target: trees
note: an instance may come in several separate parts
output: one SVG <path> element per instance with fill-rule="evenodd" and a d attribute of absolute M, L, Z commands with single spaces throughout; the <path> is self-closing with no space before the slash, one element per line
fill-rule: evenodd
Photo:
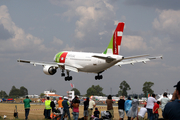
<path fill-rule="evenodd" d="M 131 90 L 130 86 L 129 85 L 126 81 L 122 81 L 120 84 L 119 88 L 120 90 L 118 92 L 119 97 L 120 95 L 125 96 L 127 96 L 127 90 Z"/>
<path fill-rule="evenodd" d="M 148 82 L 146 81 L 143 85 L 143 89 L 142 89 L 144 93 L 144 96 L 147 96 L 148 92 L 150 94 L 152 94 L 155 92 L 150 88 L 155 84 L 152 82 Z"/>
<path fill-rule="evenodd" d="M 7 98 L 8 96 L 5 91 L 1 90 L 0 93 L 0 97 L 3 98 Z"/>
<path fill-rule="evenodd" d="M 13 85 L 10 91 L 9 96 L 14 98 L 19 97 L 20 91 L 19 89 L 18 89 L 14 86 Z"/>
<path fill-rule="evenodd" d="M 23 86 L 21 86 L 20 89 L 20 94 L 18 95 L 23 96 L 28 95 L 28 90 Z"/>
<path fill-rule="evenodd" d="M 88 88 L 86 96 L 96 95 L 99 96 L 103 96 L 106 95 L 102 93 L 103 88 L 98 85 L 96 86 L 92 85 L 92 87 Z"/>
<path fill-rule="evenodd" d="M 40 95 L 41 98 L 45 96 L 44 95 L 46 94 L 42 93 Z"/>
<path fill-rule="evenodd" d="M 28 90 L 23 86 L 20 87 L 20 89 L 18 89 L 14 86 L 12 86 L 12 87 L 9 94 L 10 97 L 16 98 L 16 97 L 28 95 Z"/>
<path fill-rule="evenodd" d="M 78 89 L 74 88 L 70 91 L 74 91 L 76 93 L 74 94 L 80 96 L 80 91 Z"/>

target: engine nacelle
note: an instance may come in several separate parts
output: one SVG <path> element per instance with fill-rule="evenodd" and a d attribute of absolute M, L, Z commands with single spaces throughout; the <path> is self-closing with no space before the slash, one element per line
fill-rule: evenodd
<path fill-rule="evenodd" d="M 56 69 L 51 66 L 44 66 L 43 71 L 45 74 L 49 75 L 53 75 L 58 71 Z"/>

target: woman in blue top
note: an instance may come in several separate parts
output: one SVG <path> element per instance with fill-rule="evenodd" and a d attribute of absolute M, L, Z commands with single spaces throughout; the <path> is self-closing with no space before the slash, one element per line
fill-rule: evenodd
<path fill-rule="evenodd" d="M 130 109 L 132 105 L 132 101 L 130 97 L 129 96 L 127 100 L 126 100 L 124 104 L 124 108 L 126 112 L 126 116 L 127 114 Z M 131 120 L 131 117 L 128 117 L 128 120 Z"/>

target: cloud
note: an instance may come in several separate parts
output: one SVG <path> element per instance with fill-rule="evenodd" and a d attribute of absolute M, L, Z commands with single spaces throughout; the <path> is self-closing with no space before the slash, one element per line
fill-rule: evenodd
<path fill-rule="evenodd" d="M 145 42 L 144 42 L 142 37 L 138 36 L 132 36 L 126 35 L 128 36 L 123 36 L 123 41 L 126 41 L 122 43 L 122 46 L 126 48 L 131 51 L 138 50 L 146 50 L 147 48 L 147 46 Z"/>
<path fill-rule="evenodd" d="M 8 30 L 4 29 L 4 27 L 1 23 L 0 25 L 0 40 L 5 40 L 13 37 L 13 34 L 9 33 Z"/>
<path fill-rule="evenodd" d="M 179 35 L 180 25 L 180 10 L 177 11 L 173 10 L 157 10 L 157 11 L 159 14 L 158 18 L 155 18 L 153 22 L 153 28 L 160 33 L 164 35 L 164 37 L 168 37 L 172 40 L 171 42 L 176 44 L 178 42 L 179 44 L 179 40 L 180 34 Z"/>
<path fill-rule="evenodd" d="M 90 0 L 86 1 L 82 0 L 71 1 L 71 0 L 64 1 L 60 1 L 54 0 L 56 1 L 51 1 L 51 3 L 57 5 L 62 6 L 62 4 L 67 6 L 69 8 L 63 15 L 69 18 L 70 19 L 74 17 L 78 17 L 77 21 L 76 22 L 75 37 L 79 40 L 83 40 L 83 38 L 88 34 L 92 34 L 89 32 L 95 32 L 93 31 L 101 26 L 100 22 L 109 21 L 113 21 L 113 16 L 115 15 L 114 8 L 109 2 L 108 4 L 108 0 Z"/>
<path fill-rule="evenodd" d="M 55 44 L 62 45 L 63 43 L 63 41 L 59 39 L 54 36 L 53 41 L 52 43 Z"/>
<path fill-rule="evenodd" d="M 8 36 L 6 36 L 6 40 L 2 41 L 1 42 L 0 47 L 0 51 L 8 51 L 6 50 L 14 51 L 18 51 L 28 49 L 32 49 L 34 47 L 38 48 L 38 50 L 44 50 L 46 49 L 44 45 L 42 44 L 43 42 L 43 40 L 33 36 L 34 35 L 29 34 L 24 32 L 24 30 L 16 26 L 14 22 L 12 20 L 9 13 L 8 14 L 8 10 L 7 6 L 4 5 L 0 6 L 0 25 L 4 27 L 4 32 L 5 30 Z"/>
<path fill-rule="evenodd" d="M 179 0 L 170 0 L 172 1 L 166 0 L 159 0 L 155 1 L 149 0 L 148 1 L 142 0 L 126 0 L 123 2 L 127 5 L 137 5 L 141 6 L 150 7 L 163 10 L 164 9 L 168 9 L 179 10 L 180 8 L 179 6 L 180 2 Z"/>

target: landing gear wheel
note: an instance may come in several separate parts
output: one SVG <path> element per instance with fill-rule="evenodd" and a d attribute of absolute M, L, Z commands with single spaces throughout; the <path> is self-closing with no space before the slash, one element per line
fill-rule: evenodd
<path fill-rule="evenodd" d="M 72 76 L 67 76 L 66 78 L 65 76 L 65 81 L 71 81 L 72 80 Z"/>
<path fill-rule="evenodd" d="M 101 75 L 97 75 L 96 77 L 95 75 L 95 80 L 99 80 L 103 78 L 103 76 Z"/>
<path fill-rule="evenodd" d="M 64 77 L 65 75 L 65 73 L 61 73 L 61 76 Z"/>

